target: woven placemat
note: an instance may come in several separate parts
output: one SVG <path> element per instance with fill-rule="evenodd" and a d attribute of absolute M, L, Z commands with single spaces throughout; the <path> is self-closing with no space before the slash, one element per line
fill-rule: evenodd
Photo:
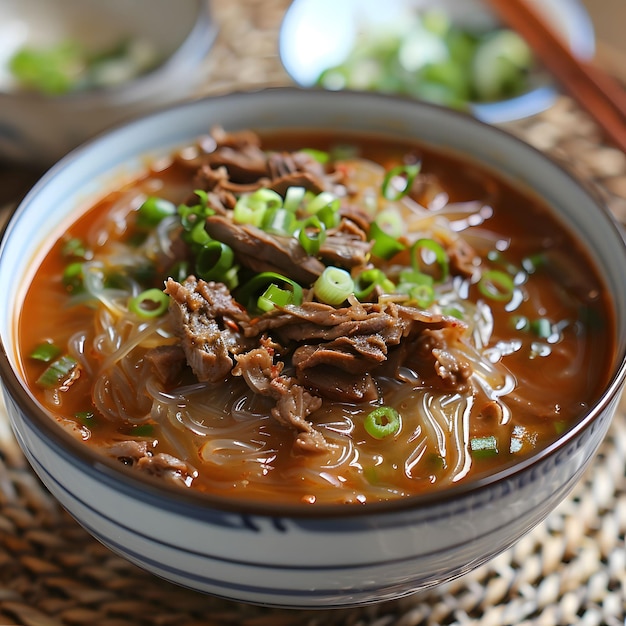
<path fill-rule="evenodd" d="M 0 405 L 0 625 L 49 626 L 99 625 L 104 626 L 226 626 L 309 626 L 344 625 L 348 626 L 539 625 L 625 626 L 626 622 L 626 401 L 623 401 L 596 459 L 572 494 L 541 524 L 515 546 L 491 562 L 449 584 L 396 601 L 360 608 L 325 611 L 276 610 L 224 601 L 182 589 L 147 574 L 99 544 L 62 510 L 32 472 L 13 438 L 4 410 Z M 219 93 L 236 89 L 289 84 L 278 60 L 276 35 L 287 0 L 214 0 L 215 14 L 221 26 L 220 36 L 207 64 L 209 78 L 202 93 Z M 507 129 L 560 161 L 607 202 L 619 219 L 626 222 L 626 156 L 603 143 L 597 127 L 564 96 L 548 112 L 531 119 L 508 125 Z"/>

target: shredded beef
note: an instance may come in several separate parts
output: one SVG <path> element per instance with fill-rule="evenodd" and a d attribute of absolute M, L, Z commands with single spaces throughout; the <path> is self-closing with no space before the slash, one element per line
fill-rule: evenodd
<path fill-rule="evenodd" d="M 296 438 L 296 446 L 300 451 L 309 453 L 318 452 L 327 448 L 326 443 L 323 437 L 306 418 L 312 413 L 321 407 L 322 402 L 320 397 L 314 395 L 296 382 L 294 378 L 281 375 L 283 368 L 283 362 L 274 363 L 273 355 L 265 344 L 246 353 L 235 356 L 237 364 L 232 373 L 236 376 L 242 376 L 250 388 L 257 393 L 273 398 L 276 402 L 271 411 L 272 416 L 280 423 L 294 429 L 298 434 Z"/>
<path fill-rule="evenodd" d="M 314 282 L 324 269 L 324 264 L 316 258 L 308 255 L 295 237 L 283 237 L 267 233 L 259 228 L 249 225 L 235 224 L 230 218 L 216 215 L 207 218 L 206 229 L 211 237 L 229 245 L 236 252 L 239 262 L 256 272 L 272 271 L 280 273 L 300 282 L 307 283 Z"/>
<path fill-rule="evenodd" d="M 163 478 L 175 483 L 183 482 L 188 487 L 196 476 L 196 471 L 187 463 L 171 455 L 164 453 L 154 454 L 150 449 L 147 441 L 128 440 L 113 443 L 103 447 L 103 451 L 106 455 L 116 459 L 125 464 L 156 477 Z"/>
<path fill-rule="evenodd" d="M 315 302 L 306 302 L 299 306 L 288 306 L 242 324 L 245 335 L 252 336 L 258 332 L 270 332 L 284 345 L 295 345 L 291 358 L 298 382 L 326 398 L 356 402 L 374 400 L 379 393 L 371 375 L 378 368 L 386 365 L 389 375 L 395 375 L 401 366 L 408 365 L 424 373 L 424 381 L 434 372 L 450 387 L 464 387 L 470 372 L 465 362 L 455 361 L 447 347 L 459 339 L 466 326 L 457 319 L 391 303 L 355 303 L 342 309 Z M 421 349 L 416 348 L 421 340 Z M 428 337 L 425 343 L 421 337 Z"/>
<path fill-rule="evenodd" d="M 449 258 L 451 272 L 454 274 L 470 277 L 476 272 L 479 258 L 475 250 L 462 238 L 458 237 L 451 242 L 445 247 Z"/>
<path fill-rule="evenodd" d="M 233 365 L 232 355 L 246 349 L 246 343 L 237 323 L 247 319 L 246 311 L 235 302 L 224 284 L 202 281 L 190 276 L 182 285 L 171 278 L 167 280 L 165 292 L 171 296 L 170 307 L 175 330 L 185 353 L 187 362 L 199 381 L 217 382 L 224 379 L 229 375 Z"/>
<path fill-rule="evenodd" d="M 158 381 L 165 386 L 170 386 L 179 380 L 180 376 L 187 365 L 186 355 L 181 345 L 162 345 L 149 350 L 144 357 L 149 364 Z"/>

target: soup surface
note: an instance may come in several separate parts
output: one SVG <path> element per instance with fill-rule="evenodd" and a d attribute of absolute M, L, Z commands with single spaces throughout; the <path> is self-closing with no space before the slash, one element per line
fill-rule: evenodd
<path fill-rule="evenodd" d="M 582 246 L 554 218 L 542 202 L 471 163 L 418 146 L 377 137 L 294 132 L 261 136 L 251 131 L 228 132 L 218 128 L 150 168 L 141 177 L 114 190 L 71 223 L 37 269 L 20 314 L 19 337 L 25 375 L 33 394 L 60 425 L 86 444 L 132 468 L 191 489 L 238 498 L 289 503 L 367 503 L 439 490 L 513 464 L 553 441 L 579 420 L 607 382 L 614 325 L 608 313 L 609 296 Z"/>

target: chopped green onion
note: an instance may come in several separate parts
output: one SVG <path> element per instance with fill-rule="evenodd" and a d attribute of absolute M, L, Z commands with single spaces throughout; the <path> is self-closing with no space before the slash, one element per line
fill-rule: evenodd
<path fill-rule="evenodd" d="M 377 439 L 381 439 L 395 435 L 399 432 L 401 425 L 401 421 L 400 414 L 394 408 L 387 406 L 381 406 L 370 412 L 365 418 L 363 424 L 365 429 L 369 435 Z"/>
<path fill-rule="evenodd" d="M 301 246 L 306 251 L 308 255 L 313 256 L 317 255 L 326 238 L 326 225 L 316 216 L 312 216 L 303 222 L 301 227 L 297 234 Z"/>
<path fill-rule="evenodd" d="M 296 229 L 297 221 L 294 212 L 287 210 L 284 208 L 277 208 L 265 212 L 262 220 L 261 227 L 264 231 L 272 234 L 288 236 L 292 235 Z"/>
<path fill-rule="evenodd" d="M 52 361 L 61 353 L 61 349 L 56 345 L 49 341 L 40 344 L 29 354 L 30 358 L 48 363 Z"/>
<path fill-rule="evenodd" d="M 296 282 L 280 274 L 273 272 L 264 272 L 255 276 L 246 283 L 240 287 L 236 294 L 237 300 L 245 306 L 250 313 L 264 312 L 258 306 L 258 299 L 264 295 L 268 289 L 269 285 L 273 284 L 282 289 L 287 289 L 290 293 L 290 301 L 286 304 L 301 305 L 303 298 L 303 291 L 301 286 Z"/>
<path fill-rule="evenodd" d="M 266 211 L 273 209 L 281 208 L 283 204 L 283 199 L 278 193 L 270 189 L 265 188 L 261 188 L 251 193 L 243 194 L 238 199 L 233 211 L 233 219 L 235 223 L 252 225 L 260 228 Z"/>
<path fill-rule="evenodd" d="M 563 433 L 567 430 L 568 426 L 568 424 L 566 420 L 560 420 L 554 422 L 555 434 L 559 435 Z"/>
<path fill-rule="evenodd" d="M 320 209 L 315 216 L 325 225 L 326 229 L 331 229 L 337 227 L 341 220 L 341 216 L 339 212 L 339 202 L 337 199 L 337 202 L 326 206 Z"/>
<path fill-rule="evenodd" d="M 542 338 L 548 338 L 552 333 L 552 325 L 549 319 L 545 318 L 538 318 L 530 322 L 530 328 L 537 337 Z"/>
<path fill-rule="evenodd" d="M 66 258 L 76 258 L 85 260 L 92 257 L 91 253 L 80 238 L 72 237 L 65 242 L 61 251 L 62 256 Z"/>
<path fill-rule="evenodd" d="M 219 281 L 228 284 L 227 280 L 232 278 L 232 273 L 228 274 L 234 266 L 235 257 L 232 248 L 226 244 L 215 240 L 209 240 L 200 250 L 196 259 L 196 271 L 200 278 L 209 281 Z"/>
<path fill-rule="evenodd" d="M 200 222 L 204 223 L 206 217 L 214 214 L 213 210 L 209 205 L 208 193 L 203 190 L 195 190 L 195 194 L 198 196 L 199 200 L 198 204 L 192 205 L 182 204 L 178 206 L 177 211 L 181 219 L 181 224 L 186 231 L 192 231 Z"/>
<path fill-rule="evenodd" d="M 328 163 L 330 159 L 330 155 L 326 152 L 321 150 L 309 148 L 304 148 L 299 151 L 310 155 L 314 159 L 320 163 L 324 164 Z"/>
<path fill-rule="evenodd" d="M 128 304 L 129 311 L 143 318 L 153 318 L 161 316 L 167 311 L 169 303 L 169 296 L 162 291 L 156 288 L 152 288 L 145 291 L 136 296 L 129 299 Z"/>
<path fill-rule="evenodd" d="M 410 165 L 399 165 L 387 171 L 383 180 L 382 187 L 382 194 L 385 199 L 393 201 L 399 200 L 409 193 L 412 185 L 421 168 L 421 163 Z M 402 187 L 395 189 L 395 182 L 402 179 Z"/>
<path fill-rule="evenodd" d="M 74 417 L 80 421 L 83 425 L 92 427 L 95 416 L 95 412 L 92 410 L 87 410 L 85 411 L 81 411 L 74 413 Z"/>
<path fill-rule="evenodd" d="M 420 308 L 427 309 L 435 302 L 435 292 L 432 285 L 424 284 L 415 284 L 408 290 L 408 294 L 411 300 L 415 302 Z"/>
<path fill-rule="evenodd" d="M 141 425 L 134 426 L 131 431 L 131 436 L 142 437 L 152 437 L 154 434 L 154 425 L 150 424 L 139 424 Z"/>
<path fill-rule="evenodd" d="M 396 238 L 386 233 L 376 222 L 370 223 L 369 240 L 374 242 L 371 251 L 371 253 L 376 257 L 387 260 L 391 258 L 406 248 L 406 246 Z"/>
<path fill-rule="evenodd" d="M 482 295 L 493 300 L 500 301 L 507 301 L 511 299 L 515 287 L 513 279 L 510 275 L 498 270 L 488 270 L 483 272 L 478 284 L 478 288 Z"/>
<path fill-rule="evenodd" d="M 286 289 L 282 289 L 272 282 L 257 300 L 257 307 L 262 311 L 266 312 L 271 310 L 277 306 L 282 307 L 292 303 L 292 292 Z"/>
<path fill-rule="evenodd" d="M 460 320 L 463 320 L 465 316 L 462 310 L 456 307 L 442 307 L 442 313 L 447 316 L 454 317 Z"/>
<path fill-rule="evenodd" d="M 283 205 L 284 209 L 295 213 L 298 209 L 305 196 L 306 191 L 304 187 L 300 187 L 292 186 L 287 189 L 284 200 Z"/>
<path fill-rule="evenodd" d="M 164 218 L 177 214 L 177 208 L 175 204 L 162 198 L 149 196 L 138 209 L 137 219 L 136 222 L 138 227 L 143 228 L 152 228 L 159 224 Z"/>
<path fill-rule="evenodd" d="M 65 385 L 73 376 L 79 365 L 77 360 L 66 354 L 53 361 L 46 369 L 36 381 L 39 386 L 50 389 Z"/>
<path fill-rule="evenodd" d="M 414 270 L 420 272 L 431 275 L 436 282 L 445 282 L 449 274 L 449 258 L 447 253 L 443 247 L 437 242 L 432 239 L 426 238 L 421 238 L 413 244 L 410 251 L 411 257 L 411 262 Z"/>
<path fill-rule="evenodd" d="M 356 298 L 362 301 L 369 297 L 372 292 L 379 286 L 384 293 L 393 293 L 396 289 L 394 283 L 387 277 L 383 271 L 377 268 L 373 268 L 362 271 L 356 278 L 354 282 L 354 293 Z"/>
<path fill-rule="evenodd" d="M 65 269 L 62 275 L 62 282 L 68 291 L 78 291 L 82 289 L 83 285 L 83 263 L 78 261 L 69 264 Z"/>
<path fill-rule="evenodd" d="M 404 232 L 405 228 L 404 220 L 398 211 L 393 209 L 387 209 L 379 213 L 374 220 L 377 226 L 383 231 L 392 237 L 397 238 L 401 236 Z"/>
<path fill-rule="evenodd" d="M 354 292 L 354 282 L 348 271 L 332 266 L 328 266 L 314 283 L 313 288 L 315 294 L 319 301 L 334 306 L 339 305 L 345 301 L 347 297 Z"/>
<path fill-rule="evenodd" d="M 472 455 L 476 458 L 485 458 L 497 455 L 498 453 L 498 445 L 495 436 L 486 436 L 484 437 L 474 437 L 470 439 L 470 448 Z"/>
<path fill-rule="evenodd" d="M 340 201 L 335 195 L 330 192 L 321 192 L 309 201 L 306 207 L 307 214 L 315 214 L 329 206 L 333 213 L 337 212 L 340 205 Z"/>
<path fill-rule="evenodd" d="M 196 222 L 196 224 L 190 229 L 190 238 L 193 243 L 202 246 L 206 245 L 211 239 L 206 229 L 206 223 L 204 218 Z"/>
<path fill-rule="evenodd" d="M 417 270 L 409 269 L 400 271 L 399 276 L 399 288 L 406 284 L 410 286 L 415 285 L 420 285 L 424 284 L 432 286 L 434 283 L 434 278 L 430 275 Z"/>

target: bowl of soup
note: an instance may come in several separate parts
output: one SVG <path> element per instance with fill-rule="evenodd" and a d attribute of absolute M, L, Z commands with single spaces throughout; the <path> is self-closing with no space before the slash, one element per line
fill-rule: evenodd
<path fill-rule="evenodd" d="M 48 167 L 70 150 L 113 124 L 192 96 L 205 76 L 204 62 L 214 40 L 217 30 L 208 0 L 185 0 L 176 3 L 148 0 L 100 2 L 94 0 L 1 0 L 0 8 L 0 160 L 40 167 Z"/>
<path fill-rule="evenodd" d="M 626 346 L 626 251 L 622 234 L 609 212 L 564 170 L 525 143 L 461 113 L 392 96 L 279 88 L 220 96 L 178 105 L 116 128 L 71 153 L 44 175 L 14 212 L 1 242 L 0 369 L 8 414 L 24 454 L 53 495 L 99 541 L 137 565 L 176 584 L 234 600 L 283 607 L 339 607 L 383 601 L 421 590 L 462 575 L 510 547 L 566 497 L 592 459 L 609 425 L 624 382 Z"/>

